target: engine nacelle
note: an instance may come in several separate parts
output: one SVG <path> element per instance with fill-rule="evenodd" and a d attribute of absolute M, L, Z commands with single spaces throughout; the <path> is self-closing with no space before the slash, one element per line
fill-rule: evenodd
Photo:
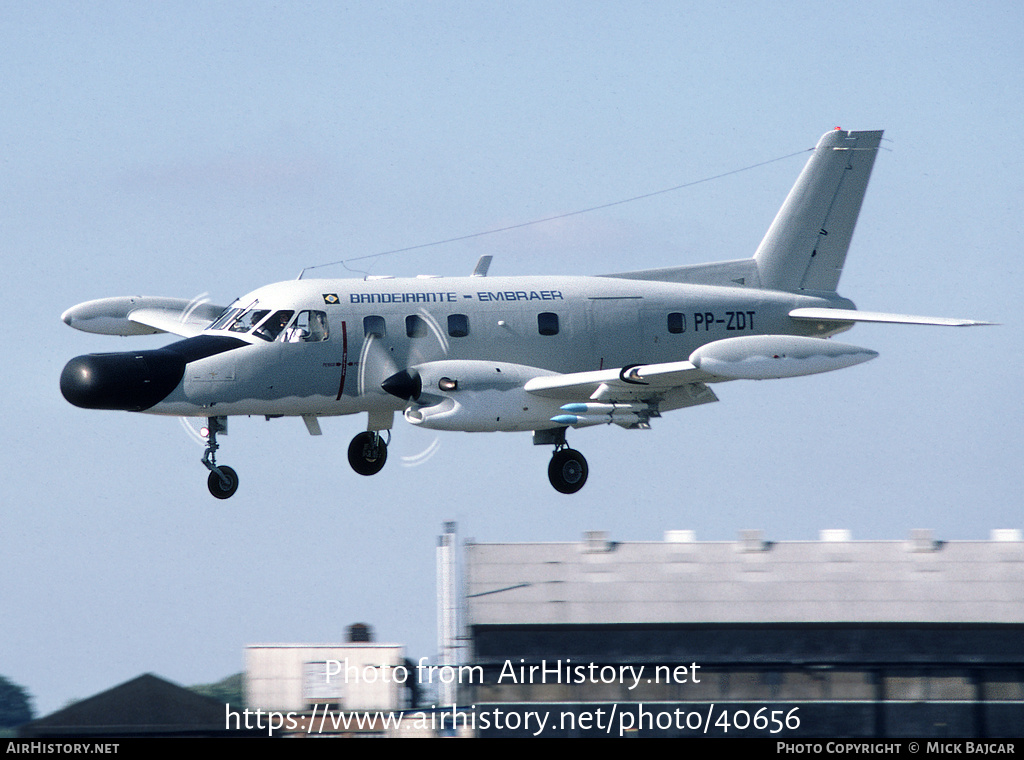
<path fill-rule="evenodd" d="M 763 336 L 745 336 L 725 339 L 706 344 L 692 353 L 688 360 L 700 369 L 720 377 L 731 379 L 773 379 L 808 375 L 840 369 L 871 360 L 879 355 L 876 351 L 819 338 L 793 336 L 767 335 Z"/>
<path fill-rule="evenodd" d="M 405 419 L 412 424 L 431 429 L 476 432 L 511 431 L 527 431 L 551 427 L 551 417 L 559 412 L 559 401 L 529 394 L 523 388 L 524 384 L 535 377 L 557 374 L 540 368 L 501 362 L 454 360 L 441 360 L 411 367 L 385 380 L 382 387 L 389 392 L 411 402 L 404 412 Z"/>

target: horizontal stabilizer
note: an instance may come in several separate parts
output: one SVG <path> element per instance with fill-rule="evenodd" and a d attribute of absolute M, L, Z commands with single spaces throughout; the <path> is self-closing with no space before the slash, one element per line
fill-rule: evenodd
<path fill-rule="evenodd" d="M 803 321 L 854 322 L 869 322 L 945 326 L 976 326 L 993 325 L 997 323 L 962 319 L 946 318 L 851 310 L 824 308 L 798 308 L 789 312 L 789 316 L 795 319 Z"/>

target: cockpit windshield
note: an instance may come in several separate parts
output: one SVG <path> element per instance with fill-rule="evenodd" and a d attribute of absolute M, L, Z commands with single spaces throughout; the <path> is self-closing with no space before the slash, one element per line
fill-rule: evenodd
<path fill-rule="evenodd" d="M 266 309 L 249 309 L 235 319 L 231 324 L 228 329 L 233 332 L 244 333 L 248 332 L 265 317 L 270 311 Z"/>
<path fill-rule="evenodd" d="M 296 310 L 277 310 L 271 315 L 271 309 L 255 308 L 255 301 L 247 308 L 229 307 L 207 328 L 213 330 L 227 330 L 237 333 L 251 333 L 257 337 L 269 342 L 277 340 L 292 343 L 320 342 L 328 340 L 329 332 L 326 312 L 316 310 L 299 311 L 296 317 Z"/>
<path fill-rule="evenodd" d="M 219 329 L 223 329 L 244 310 L 241 308 L 227 307 L 207 329 L 215 330 Z"/>

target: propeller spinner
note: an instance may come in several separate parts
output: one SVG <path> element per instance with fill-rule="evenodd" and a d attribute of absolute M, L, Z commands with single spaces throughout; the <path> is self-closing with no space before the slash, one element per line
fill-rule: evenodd
<path fill-rule="evenodd" d="M 381 388 L 388 393 L 406 401 L 413 401 L 418 400 L 422 392 L 422 379 L 419 373 L 414 369 L 405 369 L 390 376 L 382 382 Z"/>

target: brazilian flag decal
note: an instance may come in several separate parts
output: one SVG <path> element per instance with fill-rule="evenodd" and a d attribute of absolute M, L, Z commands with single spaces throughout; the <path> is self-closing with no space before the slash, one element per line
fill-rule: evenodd
<path fill-rule="evenodd" d="M 323 299 L 326 304 L 337 304 L 341 302 L 337 294 L 333 293 L 327 293 L 323 295 Z"/>

